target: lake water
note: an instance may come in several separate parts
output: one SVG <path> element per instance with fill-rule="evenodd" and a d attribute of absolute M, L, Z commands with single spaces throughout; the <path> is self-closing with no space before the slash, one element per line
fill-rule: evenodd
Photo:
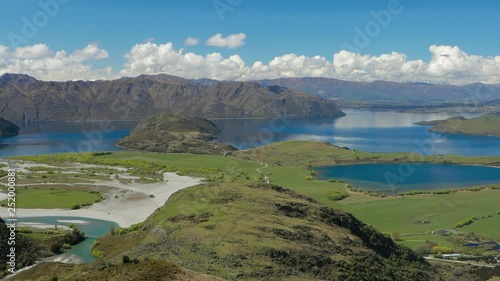
<path fill-rule="evenodd" d="M 313 168 L 318 172 L 317 178 L 322 179 L 342 179 L 351 182 L 354 187 L 366 189 L 385 190 L 393 190 L 397 188 L 397 192 L 401 192 L 415 190 L 430 190 L 454 188 L 493 184 L 500 184 L 500 168 L 481 166 L 461 165 L 439 164 L 358 164 L 354 165 L 326 166 Z"/>
<path fill-rule="evenodd" d="M 5 157 L 28 155 L 49 154 L 71 152 L 108 151 L 119 150 L 115 145 L 116 141 L 128 135 L 132 129 L 137 125 L 138 121 L 130 121 L 118 122 L 114 121 L 111 125 L 104 122 L 63 122 L 28 124 L 22 127 L 19 135 L 15 137 L 5 138 L 0 138 L 0 158 Z"/>
<path fill-rule="evenodd" d="M 429 126 L 419 126 L 414 124 L 415 122 L 445 119 L 454 115 L 450 114 L 430 114 L 402 113 L 382 111 L 343 110 L 348 116 L 337 118 L 281 120 L 277 121 L 265 120 L 213 120 L 223 132 L 219 136 L 217 141 L 230 144 L 240 149 L 245 149 L 266 144 L 272 142 L 288 140 L 309 140 L 329 142 L 336 145 L 348 147 L 352 149 L 374 152 L 414 152 L 427 155 L 450 154 L 469 156 L 500 155 L 500 138 L 496 137 L 450 134 L 437 134 L 428 131 Z M 464 114 L 467 118 L 479 116 L 479 114 Z"/>
<path fill-rule="evenodd" d="M 423 154 L 451 154 L 471 156 L 491 155 L 500 156 L 500 137 L 445 134 L 430 133 L 427 126 L 414 125 L 415 122 L 450 118 L 453 114 L 433 114 L 401 113 L 386 111 L 374 111 L 344 110 L 347 116 L 338 118 L 275 120 L 263 119 L 239 119 L 213 120 L 222 131 L 219 135 L 217 142 L 230 144 L 240 149 L 259 146 L 272 142 L 288 140 L 305 140 L 324 141 L 353 149 L 377 152 L 415 152 Z M 138 122 L 114 122 L 110 125 L 99 122 L 40 123 L 23 127 L 19 136 L 8 138 L 0 138 L 0 157 L 70 152 L 106 151 L 119 149 L 114 146 L 117 140 L 127 135 Z M 480 114 L 464 114 L 469 118 Z"/>
<path fill-rule="evenodd" d="M 67 259 L 71 259 L 77 263 L 89 263 L 97 260 L 90 254 L 90 250 L 93 243 L 97 238 L 109 233 L 111 226 L 114 226 L 116 230 L 119 226 L 116 223 L 109 221 L 87 218 L 71 217 L 63 217 L 55 216 L 53 217 L 26 217 L 18 218 L 18 223 L 31 223 L 62 226 L 66 226 L 73 224 L 83 231 L 84 231 L 87 238 L 86 240 L 74 246 L 63 254 L 56 257 L 56 258 Z"/>

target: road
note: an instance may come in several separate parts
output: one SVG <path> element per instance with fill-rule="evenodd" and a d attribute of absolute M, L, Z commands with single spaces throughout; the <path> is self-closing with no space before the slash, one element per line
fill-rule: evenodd
<path fill-rule="evenodd" d="M 450 260 L 434 258 L 432 257 L 425 257 L 426 260 L 432 260 L 436 261 L 452 263 L 456 263 L 468 265 L 483 267 L 493 268 L 496 266 L 492 265 L 478 264 L 476 263 L 465 261 Z"/>

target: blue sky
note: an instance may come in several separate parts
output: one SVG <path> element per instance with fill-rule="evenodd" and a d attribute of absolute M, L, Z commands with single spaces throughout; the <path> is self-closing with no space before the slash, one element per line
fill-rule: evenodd
<path fill-rule="evenodd" d="M 69 0 L 68 4 L 60 5 L 59 10 L 32 38 L 26 38 L 25 45 L 46 44 L 53 53 L 62 50 L 70 53 L 91 43 L 108 52 L 107 58 L 82 62 L 95 68 L 112 67 L 116 73 L 123 68 L 126 61 L 124 57 L 134 45 L 149 40 L 157 44 L 172 43 L 175 50 L 184 49 L 184 53 L 192 52 L 202 56 L 216 52 L 227 58 L 235 53 L 248 65 L 261 60 L 265 65 L 274 58 L 289 54 L 303 55 L 307 57 L 321 56 L 329 61 L 347 44 L 352 45 L 357 34 L 356 27 L 363 31 L 375 20 L 373 12 L 389 11 L 388 5 L 395 4 L 401 12 L 389 14 L 391 18 L 386 26 L 381 26 L 374 36 L 369 36 L 369 45 L 349 50 L 360 55 L 378 56 L 395 52 L 406 55 L 406 60 L 431 60 L 430 46 L 456 46 L 465 53 L 485 57 L 495 57 L 500 55 L 500 2 L 492 0 L 478 1 L 408 0 L 310 1 L 288 0 L 147 0 L 143 1 L 123 0 Z M 16 1 L 3 1 L 0 19 L 0 44 L 14 50 L 8 34 L 22 34 L 23 17 L 33 21 L 32 16 L 41 11 L 40 0 L 20 0 Z M 217 33 L 227 36 L 231 34 L 245 33 L 244 45 L 234 49 L 208 46 L 203 42 Z M 195 46 L 184 46 L 186 37 L 196 37 L 202 42 Z M 221 17 L 215 6 L 229 8 Z M 47 2 L 59 0 L 41 0 Z"/>

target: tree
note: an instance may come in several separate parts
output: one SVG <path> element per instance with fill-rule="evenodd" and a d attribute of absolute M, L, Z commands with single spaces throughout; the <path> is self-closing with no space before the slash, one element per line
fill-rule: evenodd
<path fill-rule="evenodd" d="M 59 254 L 61 251 L 62 244 L 60 243 L 55 243 L 50 246 L 50 251 L 54 253 L 55 254 Z"/>
<path fill-rule="evenodd" d="M 400 233 L 398 232 L 393 232 L 391 235 L 392 239 L 395 241 L 399 241 L 400 239 Z"/>

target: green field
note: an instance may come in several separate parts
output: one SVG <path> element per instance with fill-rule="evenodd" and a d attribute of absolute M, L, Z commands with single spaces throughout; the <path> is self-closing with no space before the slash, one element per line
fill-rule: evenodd
<path fill-rule="evenodd" d="M 457 222 L 474 215 L 492 214 L 496 214 L 499 208 L 498 203 L 500 199 L 500 191 L 492 190 L 486 190 L 478 192 L 461 192 L 443 195 L 420 195 L 401 197 L 391 197 L 388 199 L 346 204 L 343 201 L 330 203 L 335 207 L 351 212 L 365 222 L 373 225 L 381 231 L 392 232 L 398 231 L 402 234 L 419 233 L 425 233 L 444 228 L 453 228 Z M 420 223 L 425 220 L 427 223 Z"/>
<path fill-rule="evenodd" d="M 473 223 L 473 224 L 463 227 L 463 231 L 470 232 L 479 233 L 483 234 L 488 237 L 495 239 L 500 242 L 500 228 L 499 230 L 500 222 L 500 215 L 497 215 L 492 218 L 478 221 Z M 498 201 L 498 196 L 497 199 Z"/>
<path fill-rule="evenodd" d="M 99 194 L 75 190 L 61 190 L 39 189 L 22 189 L 17 191 L 16 198 L 16 207 L 29 209 L 38 208 L 44 209 L 55 208 L 71 208 L 75 205 L 79 205 L 81 206 L 94 203 L 102 198 Z M 2 200 L 0 204 L 7 205 L 7 200 Z"/>
<path fill-rule="evenodd" d="M 440 236 L 431 234 L 434 230 L 445 229 L 453 229 L 458 222 L 472 216 L 494 215 L 491 219 L 481 220 L 457 230 L 461 232 L 473 232 L 491 238 L 500 238 L 500 232 L 493 222 L 498 222 L 500 190 L 484 190 L 476 192 L 460 192 L 440 195 L 430 194 L 399 197 L 374 197 L 363 193 L 351 192 L 349 197 L 340 201 L 332 201 L 326 196 L 331 190 L 346 192 L 346 183 L 323 181 L 311 179 L 310 166 L 332 164 L 376 163 L 420 161 L 438 163 L 461 163 L 491 165 L 499 165 L 500 157 L 426 156 L 420 156 L 408 153 L 371 153 L 340 148 L 324 143 L 291 141 L 271 144 L 264 147 L 238 152 L 232 157 L 185 154 L 169 154 L 128 151 L 114 152 L 106 155 L 76 154 L 49 155 L 30 157 L 17 157 L 19 159 L 50 163 L 78 162 L 126 167 L 136 169 L 145 175 L 150 175 L 159 169 L 176 170 L 183 174 L 210 177 L 219 173 L 218 182 L 228 182 L 263 181 L 264 176 L 268 176 L 272 184 L 283 186 L 313 198 L 323 204 L 349 212 L 368 224 L 372 225 L 382 232 L 399 233 L 403 244 L 413 247 L 429 240 L 445 246 L 450 246 L 449 242 Z M 236 176 L 243 173 L 247 176 Z M 153 167 L 146 163 L 154 163 Z"/>
<path fill-rule="evenodd" d="M 431 128 L 431 130 L 442 132 L 460 133 L 467 134 L 490 135 L 496 136 L 500 136 L 500 126 L 498 125 L 500 122 L 500 112 L 495 113 L 488 113 L 479 117 L 469 119 L 461 118 L 452 118 L 445 120 L 439 121 L 436 125 Z"/>

